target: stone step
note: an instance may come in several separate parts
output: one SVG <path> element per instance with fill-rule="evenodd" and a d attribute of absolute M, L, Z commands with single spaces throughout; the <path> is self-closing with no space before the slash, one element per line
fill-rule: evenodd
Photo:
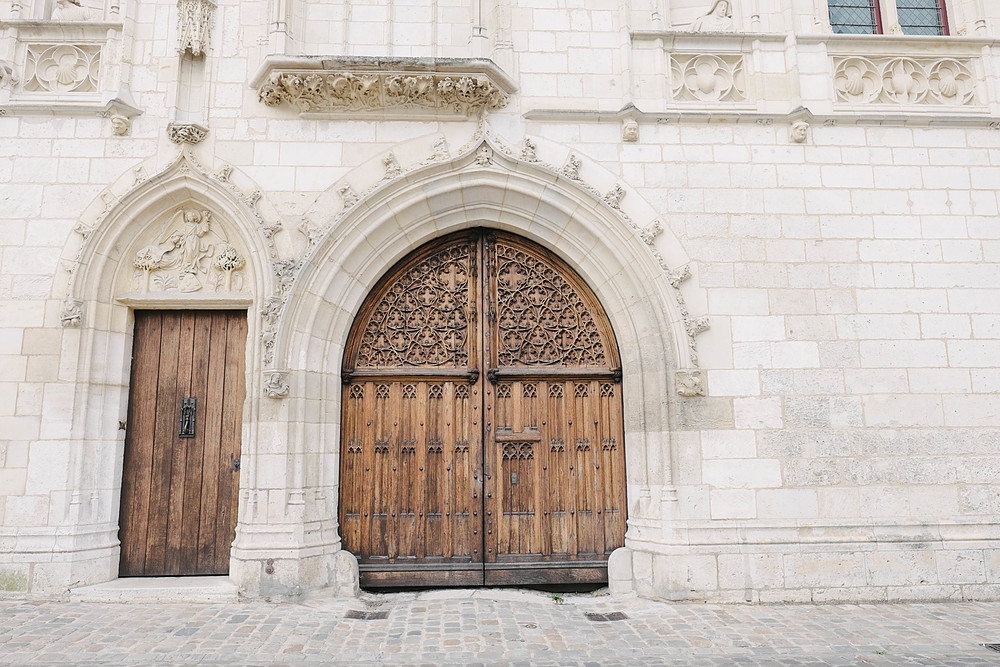
<path fill-rule="evenodd" d="M 183 603 L 230 603 L 238 601 L 238 588 L 227 576 L 194 576 L 183 577 L 120 578 L 112 581 L 73 589 L 70 596 L 73 602 L 104 603 L 138 603 L 142 604 Z"/>

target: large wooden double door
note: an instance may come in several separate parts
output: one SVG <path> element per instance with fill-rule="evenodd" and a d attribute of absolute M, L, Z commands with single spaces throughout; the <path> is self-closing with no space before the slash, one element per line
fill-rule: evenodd
<path fill-rule="evenodd" d="M 566 264 L 547 251 L 519 237 L 485 230 L 456 234 L 420 248 L 392 269 L 370 294 L 355 321 L 345 353 L 339 517 L 344 547 L 359 557 L 362 586 L 425 586 L 606 582 L 608 554 L 624 543 L 626 512 L 620 361 L 611 326 L 592 292 Z"/>
<path fill-rule="evenodd" d="M 120 576 L 196 575 L 229 574 L 230 548 L 235 536 L 243 404 L 245 396 L 245 351 L 247 332 L 246 311 L 136 311 L 129 405 L 123 467 L 120 526 L 121 553 Z"/>

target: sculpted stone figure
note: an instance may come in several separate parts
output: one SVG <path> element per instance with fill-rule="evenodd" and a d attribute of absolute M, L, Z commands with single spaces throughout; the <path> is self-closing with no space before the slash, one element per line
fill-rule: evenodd
<path fill-rule="evenodd" d="M 731 4 L 729 0 L 716 0 L 710 9 L 708 13 L 696 19 L 691 25 L 690 32 L 734 32 L 734 24 L 732 18 Z"/>
<path fill-rule="evenodd" d="M 80 0 L 56 0 L 51 16 L 52 20 L 61 21 L 85 21 L 90 19 L 90 14 L 88 10 L 82 6 Z"/>

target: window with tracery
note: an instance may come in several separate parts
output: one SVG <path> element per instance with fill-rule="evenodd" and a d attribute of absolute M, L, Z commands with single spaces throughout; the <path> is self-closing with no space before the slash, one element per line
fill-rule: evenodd
<path fill-rule="evenodd" d="M 883 27 L 897 25 L 904 35 L 945 35 L 949 33 L 945 0 L 828 0 L 829 16 L 834 33 L 841 34 L 881 34 L 888 31 Z"/>

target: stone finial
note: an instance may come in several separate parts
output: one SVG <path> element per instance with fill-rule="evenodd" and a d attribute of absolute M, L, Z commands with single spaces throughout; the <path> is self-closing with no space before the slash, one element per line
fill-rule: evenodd
<path fill-rule="evenodd" d="M 637 142 L 639 139 L 639 127 L 638 122 L 634 119 L 625 119 L 622 124 L 622 140 L 625 142 Z"/>
<path fill-rule="evenodd" d="M 675 376 L 676 391 L 679 396 L 686 397 L 706 396 L 706 389 L 703 371 L 699 370 L 676 371 Z"/>

